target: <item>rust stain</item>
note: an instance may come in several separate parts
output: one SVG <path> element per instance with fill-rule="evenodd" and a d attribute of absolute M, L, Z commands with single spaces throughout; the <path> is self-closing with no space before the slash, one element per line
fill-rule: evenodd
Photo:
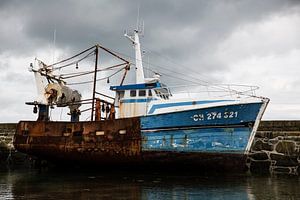
<path fill-rule="evenodd" d="M 74 160 L 101 161 L 110 162 L 129 161 L 138 160 L 141 153 L 140 122 L 138 118 L 129 118 L 129 119 L 86 122 L 52 122 L 30 121 L 22 121 L 18 124 L 14 140 L 14 144 L 16 149 L 21 152 L 45 158 L 56 158 L 60 159 L 69 158 Z M 96 135 L 96 132 L 100 132 L 105 134 Z"/>
<path fill-rule="evenodd" d="M 30 121 L 23 121 L 19 122 L 14 139 L 14 145 L 17 150 L 26 154 L 33 155 L 46 160 L 50 160 L 61 163 L 61 162 L 80 163 L 80 164 L 91 163 L 99 165 L 122 164 L 127 164 L 131 166 L 135 166 L 142 165 L 146 167 L 158 165 L 159 166 L 169 166 L 171 167 L 183 165 L 189 167 L 201 167 L 209 169 L 220 168 L 230 170 L 244 169 L 245 163 L 245 158 L 241 155 L 235 154 L 231 155 L 227 154 L 216 154 L 196 152 L 185 153 L 183 152 L 147 151 L 142 151 L 142 142 L 148 138 L 141 138 L 140 122 L 139 118 L 127 118 L 125 119 L 119 119 L 102 121 L 82 122 L 52 122 Z"/>

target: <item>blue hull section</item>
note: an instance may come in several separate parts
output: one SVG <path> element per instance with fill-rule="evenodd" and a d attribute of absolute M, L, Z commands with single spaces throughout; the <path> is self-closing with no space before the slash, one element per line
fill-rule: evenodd
<path fill-rule="evenodd" d="M 217 125 L 233 125 L 237 124 L 254 122 L 263 103 L 250 103 L 252 104 L 247 104 L 231 105 L 199 109 L 179 112 L 175 112 L 167 114 L 150 115 L 150 116 L 141 117 L 141 130 L 152 129 L 157 129 L 179 127 L 206 126 Z"/>
<path fill-rule="evenodd" d="M 249 136 L 251 132 L 251 128 L 245 127 L 233 128 L 209 128 L 197 129 L 175 130 L 152 132 L 142 132 L 143 137 L 142 140 L 142 150 L 147 151 L 151 150 L 164 151 L 193 152 L 197 152 L 232 153 L 243 153 L 247 145 Z"/>
<path fill-rule="evenodd" d="M 164 114 L 142 117 L 141 116 L 142 142 L 142 151 L 194 152 L 213 153 L 236 153 L 241 154 L 245 151 L 252 129 L 254 123 L 261 107 L 263 103 L 253 103 L 249 104 L 246 104 L 223 106 L 201 109 Z"/>

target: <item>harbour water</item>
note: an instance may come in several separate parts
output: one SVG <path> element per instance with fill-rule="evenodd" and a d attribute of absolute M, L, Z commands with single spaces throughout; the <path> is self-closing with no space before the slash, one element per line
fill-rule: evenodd
<path fill-rule="evenodd" d="M 250 200 L 255 199 L 300 199 L 300 180 L 299 176 L 279 175 L 274 176 L 242 174 L 204 174 L 180 173 L 180 169 L 175 173 L 170 174 L 153 172 L 128 172 L 120 170 L 109 171 L 101 170 L 75 170 L 70 171 L 66 169 L 60 170 L 34 170 L 32 169 L 14 170 L 5 169 L 0 171 L 0 199 L 86 199 L 144 199 L 149 200 L 164 199 L 213 199 L 217 200 L 248 199 Z"/>

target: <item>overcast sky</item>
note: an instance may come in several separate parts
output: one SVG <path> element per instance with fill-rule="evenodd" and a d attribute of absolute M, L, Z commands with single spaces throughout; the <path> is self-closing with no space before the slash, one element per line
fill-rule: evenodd
<path fill-rule="evenodd" d="M 195 0 L 133 0 L 129 1 L 105 0 L 51 0 L 0 0 L 0 107 L 0 122 L 16 122 L 20 120 L 37 118 L 32 113 L 32 107 L 26 106 L 23 102 L 35 100 L 36 91 L 33 76 L 28 70 L 29 64 L 37 57 L 50 64 L 53 59 L 53 34 L 56 29 L 55 57 L 67 56 L 80 51 L 94 44 L 99 43 L 109 48 L 128 55 L 133 55 L 132 47 L 123 36 L 123 31 L 127 29 L 132 30 L 136 25 L 138 7 L 140 7 L 140 17 L 145 21 L 145 35 L 141 40 L 142 46 L 146 53 L 143 59 L 163 67 L 153 66 L 149 67 L 167 74 L 166 67 L 170 70 L 171 76 L 177 77 L 184 73 L 186 78 L 195 80 L 199 79 L 215 83 L 227 83 L 257 85 L 261 88 L 256 94 L 270 98 L 271 102 L 263 119 L 300 119 L 300 0 Z M 165 81 L 169 81 L 173 84 L 181 81 L 172 79 L 163 76 Z"/>

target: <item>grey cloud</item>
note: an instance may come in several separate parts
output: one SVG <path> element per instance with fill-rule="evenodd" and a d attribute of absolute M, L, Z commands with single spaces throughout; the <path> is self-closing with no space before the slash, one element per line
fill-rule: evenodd
<path fill-rule="evenodd" d="M 222 1 L 195 1 L 191 0 L 183 1 L 175 1 L 171 0 L 163 1 L 140 1 L 140 14 L 146 24 L 146 35 L 143 39 L 142 45 L 172 59 L 178 63 L 193 65 L 211 74 L 216 70 L 224 70 L 227 66 L 222 66 L 214 57 L 214 52 L 219 44 L 224 40 L 237 28 L 245 24 L 258 21 L 278 12 L 285 12 L 300 3 L 296 1 L 282 1 L 278 0 L 256 1 L 245 0 L 241 1 L 228 0 Z M 1 11 L 17 29 L 15 33 L 11 33 L 11 44 L 7 44 L 8 38 L 4 38 L 2 50 L 13 48 L 19 53 L 29 53 L 35 49 L 44 47 L 52 43 L 54 29 L 56 29 L 56 44 L 58 48 L 68 48 L 74 52 L 99 42 L 113 49 L 133 55 L 130 46 L 122 36 L 123 29 L 135 26 L 137 11 L 137 1 L 67 1 L 33 1 L 16 1 L 6 2 Z M 175 65 L 168 65 L 174 69 L 181 69 Z M 18 28 L 18 24 L 23 26 Z"/>
<path fill-rule="evenodd" d="M 211 50 L 235 28 L 244 23 L 258 20 L 272 13 L 291 7 L 297 1 L 254 1 L 222 1 L 160 1 L 141 1 L 141 17 L 146 21 L 146 31 L 145 44 L 153 49 L 164 50 L 171 55 L 178 58 L 185 58 L 186 54 L 182 49 L 194 48 L 198 49 L 202 47 L 205 51 Z M 135 26 L 136 15 L 137 11 L 137 1 L 47 1 L 13 1 L 8 5 L 1 7 L 6 13 L 10 13 L 9 18 L 16 18 L 20 20 L 24 26 L 22 30 L 28 40 L 32 41 L 32 48 L 52 42 L 54 28 L 57 28 L 57 45 L 64 46 L 69 46 L 73 48 L 82 48 L 99 41 L 103 41 L 112 48 L 120 48 L 120 42 L 123 29 Z M 185 38 L 184 31 L 186 29 L 195 30 L 196 34 L 194 38 Z M 169 34 L 161 35 L 161 31 L 169 31 Z M 177 42 L 179 38 L 183 38 L 184 42 Z M 174 48 L 178 49 L 176 52 Z"/>
<path fill-rule="evenodd" d="M 228 66 L 214 54 L 221 43 L 227 39 L 238 29 L 246 25 L 263 21 L 275 15 L 284 15 L 293 12 L 297 14 L 300 10 L 300 1 L 294 0 L 243 0 L 239 1 L 233 0 L 198 0 L 175 1 L 171 0 L 140 0 L 140 16 L 145 22 L 145 37 L 141 38 L 143 47 L 147 53 L 143 60 L 147 62 L 147 54 L 150 58 L 150 62 L 159 66 L 149 66 L 155 70 L 165 72 L 161 67 L 186 75 L 185 79 L 192 79 L 191 76 L 202 79 L 202 74 L 213 79 L 213 75 L 216 71 L 220 72 L 227 70 Z M 55 0 L 51 1 L 43 0 L 0 0 L 0 55 L 33 57 L 35 53 L 52 45 L 54 28 L 56 31 L 56 47 L 71 53 L 77 52 L 98 42 L 114 50 L 133 56 L 133 51 L 129 43 L 123 36 L 123 30 L 135 28 L 139 0 L 130 1 L 104 0 L 99 1 L 95 0 L 78 1 L 72 0 Z M 9 81 L 7 77 L 16 77 L 23 83 L 29 80 L 26 75 L 14 74 L 16 69 L 8 69 L 6 61 L 0 61 L 0 69 L 5 71 L 6 76 L 2 75 L 0 82 Z M 173 85 L 181 81 L 177 79 L 173 79 L 163 76 L 164 80 L 170 81 Z M 179 75 L 171 72 L 174 77 Z M 157 54 L 163 56 L 158 58 Z M 11 84 L 10 89 L 14 87 Z"/>
<path fill-rule="evenodd" d="M 221 67 L 219 61 L 214 58 L 214 52 L 220 43 L 230 36 L 232 32 L 243 25 L 261 20 L 279 12 L 290 12 L 291 8 L 299 7 L 299 1 L 288 1 L 272 0 L 258 1 L 244 0 L 240 1 L 230 0 L 219 1 L 215 0 L 209 1 L 195 1 L 191 0 L 183 1 L 164 0 L 140 1 L 140 14 L 146 24 L 146 35 L 143 39 L 142 45 L 172 59 L 178 63 L 197 65 L 201 70 L 209 72 L 226 69 L 226 65 Z M 60 0 L 52 1 L 16 1 L 6 1 L 0 9 L 0 14 L 9 21 L 16 31 L 10 33 L 11 41 L 7 36 L 0 40 L 2 44 L 0 50 L 2 52 L 9 49 L 18 53 L 28 54 L 32 51 L 51 45 L 53 41 L 53 33 L 56 28 L 56 44 L 58 48 L 69 48 L 73 53 L 99 42 L 113 49 L 133 55 L 130 46 L 122 36 L 122 31 L 126 28 L 135 27 L 138 1 L 110 1 L 106 0 L 100 1 L 73 1 L 69 0 L 65 1 Z M 171 68 L 177 68 L 173 64 Z"/>
<path fill-rule="evenodd" d="M 23 84 L 21 85 L 26 85 L 26 83 L 31 82 L 33 77 L 31 76 L 33 75 L 28 73 L 24 74 L 13 72 L 8 72 L 10 73 L 6 73 L 3 77 L 2 75 L 2 79 L 0 76 L 0 80 L 4 82 L 9 82 L 11 86 L 12 85 L 14 84 L 16 85 Z"/>

